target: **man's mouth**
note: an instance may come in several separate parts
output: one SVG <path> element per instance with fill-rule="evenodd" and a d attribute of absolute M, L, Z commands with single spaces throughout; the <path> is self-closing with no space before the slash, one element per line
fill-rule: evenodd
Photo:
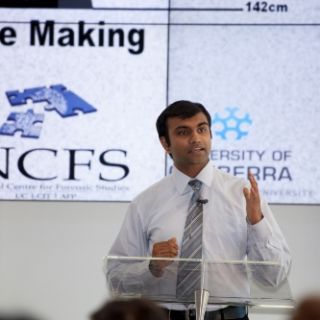
<path fill-rule="evenodd" d="M 191 147 L 193 148 L 188 152 L 192 153 L 196 153 L 201 152 L 205 150 L 206 149 L 200 146 Z"/>

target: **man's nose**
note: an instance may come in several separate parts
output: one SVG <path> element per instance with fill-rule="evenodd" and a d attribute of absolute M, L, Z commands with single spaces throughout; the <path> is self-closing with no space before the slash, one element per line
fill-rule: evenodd
<path fill-rule="evenodd" d="M 195 143 L 200 141 L 200 135 L 197 131 L 193 131 L 191 135 L 190 140 L 191 143 Z"/>

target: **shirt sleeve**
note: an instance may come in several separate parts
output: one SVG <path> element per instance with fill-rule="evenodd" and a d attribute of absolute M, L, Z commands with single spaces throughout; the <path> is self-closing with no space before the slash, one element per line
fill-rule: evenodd
<path fill-rule="evenodd" d="M 117 292 L 121 292 L 133 294 L 141 293 L 146 284 L 156 280 L 149 270 L 149 260 L 145 258 L 148 257 L 148 243 L 146 231 L 145 231 L 138 211 L 136 203 L 132 202 L 129 207 L 119 233 L 109 252 L 107 263 L 105 270 L 107 281 L 111 290 L 117 290 Z"/>
<path fill-rule="evenodd" d="M 132 202 L 129 206 L 124 220 L 119 233 L 109 252 L 109 255 L 122 256 L 127 256 L 143 257 L 148 256 L 148 248 L 146 231 L 145 231 L 135 202 Z"/>
<path fill-rule="evenodd" d="M 270 208 L 267 203 L 262 200 L 262 207 L 263 219 L 259 222 L 253 225 L 248 222 L 248 244 L 247 251 L 248 259 L 252 261 L 258 261 L 273 262 L 274 265 L 267 266 L 257 265 L 254 269 L 254 275 L 259 281 L 269 285 L 276 286 L 283 282 L 287 278 L 291 264 L 291 257 L 289 248 L 279 226 L 276 221 Z"/>

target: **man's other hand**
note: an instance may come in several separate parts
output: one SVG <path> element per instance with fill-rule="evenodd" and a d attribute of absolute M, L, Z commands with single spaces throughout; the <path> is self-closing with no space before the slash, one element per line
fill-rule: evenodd
<path fill-rule="evenodd" d="M 259 192 L 258 185 L 253 175 L 249 171 L 248 178 L 251 184 L 251 188 L 244 188 L 243 191 L 246 200 L 246 204 L 247 218 L 251 224 L 255 224 L 259 222 L 263 217 L 262 210 L 261 212 L 260 197 Z"/>
<path fill-rule="evenodd" d="M 159 257 L 164 258 L 168 257 L 171 258 L 175 258 L 178 254 L 178 248 L 177 241 L 175 237 L 172 238 L 166 241 L 158 242 L 153 245 L 152 256 L 153 257 Z M 163 275 L 165 267 L 169 265 L 172 262 L 169 260 L 152 260 L 150 263 L 149 267 L 150 271 L 153 275 L 157 277 L 161 277 Z"/>

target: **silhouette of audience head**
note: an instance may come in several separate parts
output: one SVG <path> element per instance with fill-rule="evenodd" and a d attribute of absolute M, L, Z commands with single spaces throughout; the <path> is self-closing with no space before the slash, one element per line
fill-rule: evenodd
<path fill-rule="evenodd" d="M 110 301 L 106 303 L 91 315 L 91 320 L 167 320 L 166 315 L 164 311 L 156 304 L 148 300 L 144 299 L 135 299 L 123 300 L 116 300 Z"/>
<path fill-rule="evenodd" d="M 36 318 L 32 315 L 27 314 L 23 313 L 19 313 L 13 312 L 15 313 L 0 313 L 0 320 L 36 320 L 39 318 Z"/>
<path fill-rule="evenodd" d="M 302 299 L 298 304 L 294 312 L 292 320 L 320 320 L 320 294 L 316 294 L 314 295 L 310 295 Z"/>

